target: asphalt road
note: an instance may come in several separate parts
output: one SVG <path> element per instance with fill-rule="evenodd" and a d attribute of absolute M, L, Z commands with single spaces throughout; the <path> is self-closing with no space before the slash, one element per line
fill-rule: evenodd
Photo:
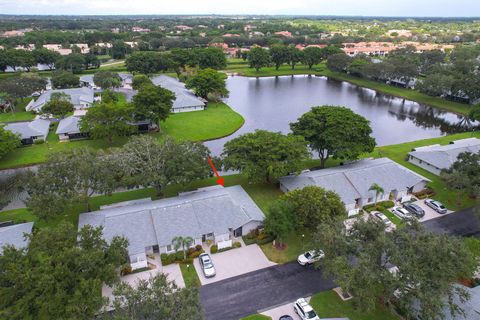
<path fill-rule="evenodd" d="M 475 213 L 474 208 L 470 208 L 427 221 L 423 223 L 426 229 L 430 230 L 434 232 L 439 232 L 457 236 L 475 236 L 480 237 L 480 215 Z"/>
<path fill-rule="evenodd" d="M 295 301 L 298 297 L 305 297 L 323 291 L 327 291 L 335 287 L 333 281 L 328 279 L 323 278 L 321 270 L 317 270 L 311 266 L 307 267 L 303 267 L 294 262 L 286 264 L 278 265 L 263 269 L 207 285 L 201 287 L 200 292 L 201 301 L 204 308 L 205 318 L 208 320 L 237 320 L 241 318 L 271 307 Z"/>

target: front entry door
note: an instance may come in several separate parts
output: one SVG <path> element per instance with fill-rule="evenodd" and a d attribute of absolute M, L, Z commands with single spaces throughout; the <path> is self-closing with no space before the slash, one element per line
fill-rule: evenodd
<path fill-rule="evenodd" d="M 234 237 L 241 237 L 242 235 L 242 227 L 238 227 L 240 228 L 235 229 L 233 235 L 234 233 Z"/>

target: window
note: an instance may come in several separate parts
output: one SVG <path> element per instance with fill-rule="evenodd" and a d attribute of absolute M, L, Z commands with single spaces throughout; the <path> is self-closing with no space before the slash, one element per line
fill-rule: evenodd
<path fill-rule="evenodd" d="M 368 198 L 367 201 L 369 203 L 373 202 L 373 198 Z"/>
<path fill-rule="evenodd" d="M 173 247 L 171 244 L 166 246 L 166 251 L 169 252 L 173 251 Z"/>

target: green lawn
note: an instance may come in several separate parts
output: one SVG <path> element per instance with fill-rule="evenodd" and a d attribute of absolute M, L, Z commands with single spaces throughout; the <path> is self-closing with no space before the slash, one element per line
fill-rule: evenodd
<path fill-rule="evenodd" d="M 239 320 L 272 320 L 272 318 L 271 317 L 259 314 L 255 314 L 247 317 L 242 318 Z"/>
<path fill-rule="evenodd" d="M 466 133 L 455 134 L 436 138 L 428 139 L 394 145 L 379 147 L 378 146 L 372 154 L 375 157 L 387 157 L 427 178 L 431 180 L 429 186 L 435 190 L 436 194 L 433 198 L 445 204 L 450 210 L 457 210 L 470 207 L 474 205 L 474 199 L 469 198 L 467 195 L 461 192 L 456 192 L 451 190 L 443 183 L 439 177 L 406 161 L 407 153 L 411 151 L 413 148 L 423 146 L 434 144 L 439 144 L 444 145 L 453 140 L 475 137 L 480 138 L 480 132 L 468 132 Z"/>
<path fill-rule="evenodd" d="M 237 130 L 243 125 L 244 121 L 243 117 L 226 105 L 222 103 L 210 103 L 205 111 L 189 112 L 176 114 L 172 114 L 161 126 L 166 134 L 173 136 L 175 138 L 196 141 L 202 141 L 214 139 L 230 135 Z M 90 147 L 94 149 L 104 149 L 122 146 L 128 139 L 125 137 L 115 137 L 111 146 L 106 139 L 86 140 L 67 142 L 60 142 L 55 132 L 56 128 L 55 126 L 51 129 L 47 139 L 47 143 L 17 148 L 4 157 L 0 162 L 0 169 L 14 168 L 37 164 L 44 162 L 49 154 L 53 152 L 82 147 Z M 151 135 L 159 138 L 163 135 L 159 133 L 152 133 Z"/>
<path fill-rule="evenodd" d="M 464 241 L 468 249 L 473 253 L 475 257 L 480 258 L 480 238 L 470 237 L 466 238 L 464 238 Z"/>
<path fill-rule="evenodd" d="M 198 288 L 201 284 L 197 273 L 193 264 L 180 264 L 180 267 L 182 274 L 186 287 L 198 286 Z"/>
<path fill-rule="evenodd" d="M 225 72 L 232 73 L 237 73 L 243 76 L 254 77 L 279 76 L 302 74 L 312 74 L 321 76 L 325 76 L 342 81 L 346 81 L 359 86 L 368 88 L 390 95 L 407 99 L 432 106 L 441 109 L 465 115 L 469 113 L 471 106 L 427 95 L 415 90 L 406 89 L 388 85 L 380 82 L 356 77 L 343 73 L 333 72 L 328 69 L 324 63 L 315 66 L 311 69 L 302 64 L 298 64 L 293 71 L 289 65 L 283 65 L 277 70 L 273 67 L 262 68 L 257 72 L 254 68 L 249 68 L 248 63 L 238 59 L 232 59 L 228 64 Z"/>
<path fill-rule="evenodd" d="M 22 111 L 20 112 L 13 112 L 15 113 L 10 112 L 0 113 L 0 122 L 9 122 L 24 121 L 33 120 L 35 116 L 33 113 L 29 112 Z"/>
<path fill-rule="evenodd" d="M 310 303 L 320 318 L 337 318 L 346 317 L 352 320 L 387 320 L 400 319 L 396 315 L 392 314 L 389 310 L 381 306 L 377 306 L 376 311 L 365 313 L 354 309 L 351 301 L 342 301 L 335 291 L 328 291 L 316 294 L 311 298 Z"/>
<path fill-rule="evenodd" d="M 169 117 L 161 126 L 165 133 L 180 139 L 196 141 L 205 141 L 227 136 L 235 132 L 243 125 L 244 121 L 242 116 L 223 103 L 209 103 L 206 110 L 172 114 Z"/>
<path fill-rule="evenodd" d="M 308 230 L 304 232 L 294 232 L 285 237 L 282 241 L 288 246 L 284 249 L 280 250 L 276 248 L 270 243 L 262 245 L 261 244 L 261 248 L 270 261 L 278 263 L 285 263 L 296 260 L 298 256 L 308 250 L 311 242 L 311 234 Z M 303 233 L 304 237 L 301 237 Z"/>
<path fill-rule="evenodd" d="M 397 226 L 399 226 L 403 224 L 403 220 L 398 217 L 390 211 L 388 210 L 383 210 L 382 213 L 384 213 L 387 218 L 393 223 Z"/>

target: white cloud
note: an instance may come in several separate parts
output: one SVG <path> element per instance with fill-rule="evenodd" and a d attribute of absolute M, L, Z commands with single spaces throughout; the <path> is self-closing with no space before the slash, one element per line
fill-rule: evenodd
<path fill-rule="evenodd" d="M 148 14 L 283 14 L 330 15 L 358 15 L 371 16 L 375 15 L 396 16 L 468 16 L 480 14 L 480 2 L 476 0 L 406 0 L 400 1 L 370 0 L 238 0 L 136 0 L 20 0 L 13 1 L 7 0 L 0 0 L 0 12 L 6 14 Z"/>

